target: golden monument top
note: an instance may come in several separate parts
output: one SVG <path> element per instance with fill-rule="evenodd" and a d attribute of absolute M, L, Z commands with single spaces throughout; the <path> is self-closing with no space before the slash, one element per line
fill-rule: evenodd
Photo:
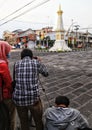
<path fill-rule="evenodd" d="M 61 9 L 61 4 L 59 4 L 59 10 L 57 12 L 58 14 L 62 14 L 63 12 Z"/>
<path fill-rule="evenodd" d="M 61 4 L 59 4 L 59 12 L 61 9 Z"/>

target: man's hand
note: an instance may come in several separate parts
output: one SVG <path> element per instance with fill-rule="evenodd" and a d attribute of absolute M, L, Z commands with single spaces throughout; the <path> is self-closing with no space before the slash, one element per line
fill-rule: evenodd
<path fill-rule="evenodd" d="M 39 57 L 33 57 L 33 59 L 38 59 L 36 60 L 41 61 L 41 58 Z"/>

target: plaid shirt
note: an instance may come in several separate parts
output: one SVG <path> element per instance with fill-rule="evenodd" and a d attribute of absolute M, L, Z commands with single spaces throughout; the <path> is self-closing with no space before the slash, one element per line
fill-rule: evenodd
<path fill-rule="evenodd" d="M 48 72 L 45 66 L 45 65 L 42 64 L 42 63 L 35 59 L 30 59 L 30 57 L 26 56 L 28 57 L 26 57 L 21 60 L 16 62 L 15 65 L 15 76 L 16 84 L 13 94 L 13 99 L 16 105 L 21 106 L 26 106 L 35 104 L 39 99 L 39 73 L 40 73 L 44 76 L 48 76 Z"/>

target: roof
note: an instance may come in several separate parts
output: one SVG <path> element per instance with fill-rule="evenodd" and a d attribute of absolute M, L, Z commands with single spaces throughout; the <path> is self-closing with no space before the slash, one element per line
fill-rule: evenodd
<path fill-rule="evenodd" d="M 21 37 L 28 36 L 30 34 L 35 34 L 35 32 L 31 29 L 27 29 L 29 30 L 24 31 L 17 35 L 19 36 L 16 37 Z"/>

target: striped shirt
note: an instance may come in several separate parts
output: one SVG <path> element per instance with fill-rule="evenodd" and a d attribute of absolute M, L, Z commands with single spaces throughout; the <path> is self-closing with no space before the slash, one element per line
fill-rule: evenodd
<path fill-rule="evenodd" d="M 30 59 L 30 57 L 26 56 L 28 57 L 26 57 L 21 60 L 16 62 L 15 65 L 15 76 L 16 84 L 13 94 L 13 101 L 14 101 L 16 105 L 21 106 L 26 106 L 35 104 L 39 99 L 40 96 L 39 91 L 39 73 L 46 77 L 48 76 L 48 72 L 46 66 L 37 60 L 35 59 Z"/>

